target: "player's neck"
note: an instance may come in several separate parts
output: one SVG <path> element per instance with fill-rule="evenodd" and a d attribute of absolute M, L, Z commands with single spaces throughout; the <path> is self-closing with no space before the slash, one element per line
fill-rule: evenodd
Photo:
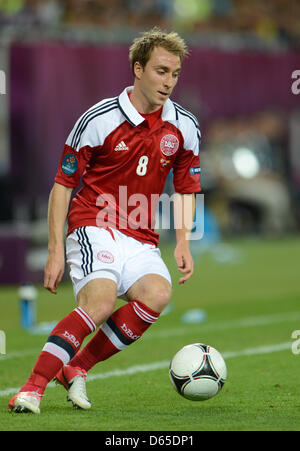
<path fill-rule="evenodd" d="M 134 88 L 130 94 L 130 98 L 131 102 L 138 112 L 142 113 L 143 114 L 148 114 L 153 113 L 159 110 L 162 106 L 163 105 L 155 104 L 151 104 L 147 99 L 138 89 L 134 87 Z"/>

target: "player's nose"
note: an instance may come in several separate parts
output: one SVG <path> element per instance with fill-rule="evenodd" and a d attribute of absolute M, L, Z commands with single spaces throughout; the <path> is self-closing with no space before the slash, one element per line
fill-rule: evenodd
<path fill-rule="evenodd" d="M 165 77 L 164 82 L 164 87 L 169 90 L 172 88 L 173 84 L 173 79 L 172 74 L 169 74 Z"/>

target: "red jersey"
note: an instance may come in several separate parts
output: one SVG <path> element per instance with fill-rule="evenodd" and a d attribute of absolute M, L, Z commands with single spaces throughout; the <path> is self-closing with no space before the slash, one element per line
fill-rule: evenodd
<path fill-rule="evenodd" d="M 168 99 L 162 109 L 160 118 L 155 118 L 152 125 L 147 115 L 142 115 L 135 109 L 128 96 L 133 88 L 129 86 L 117 97 L 103 100 L 92 107 L 78 119 L 65 144 L 55 181 L 65 186 L 75 188 L 82 182 L 82 186 L 71 202 L 68 218 L 68 234 L 77 228 L 89 225 L 102 227 L 106 226 L 116 228 L 135 239 L 157 245 L 159 236 L 154 230 L 156 205 L 163 190 L 168 173 L 172 170 L 175 191 L 179 193 L 196 193 L 200 191 L 200 161 L 199 156 L 200 130 L 196 117 L 176 103 Z"/>

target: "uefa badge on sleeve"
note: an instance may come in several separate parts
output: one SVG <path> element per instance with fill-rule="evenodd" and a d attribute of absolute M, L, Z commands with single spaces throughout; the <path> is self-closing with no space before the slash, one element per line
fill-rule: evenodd
<path fill-rule="evenodd" d="M 62 170 L 65 174 L 70 175 L 74 174 L 77 171 L 78 167 L 78 161 L 75 155 L 71 154 L 67 154 L 64 158 L 62 162 Z"/>

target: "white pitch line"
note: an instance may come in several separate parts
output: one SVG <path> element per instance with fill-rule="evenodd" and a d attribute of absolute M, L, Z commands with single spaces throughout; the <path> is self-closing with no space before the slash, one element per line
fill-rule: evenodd
<path fill-rule="evenodd" d="M 89 375 L 87 381 L 90 382 L 95 380 L 132 375 L 145 372 L 154 371 L 167 368 L 169 367 L 170 361 L 165 360 L 146 364 L 132 366 L 122 370 L 114 370 L 102 373 L 94 374 Z M 247 348 L 243 350 L 237 351 L 228 351 L 222 353 L 224 359 L 228 359 L 236 357 L 248 356 L 262 354 L 268 354 L 272 353 L 286 350 L 291 349 L 292 342 L 285 342 L 280 344 L 272 345 L 268 345 L 257 347 L 251 348 Z M 8 388 L 4 390 L 0 391 L 0 397 L 2 397 L 17 393 L 21 389 L 19 388 Z M 55 383 L 52 382 L 46 386 L 52 388 L 56 386 Z"/>
<path fill-rule="evenodd" d="M 20 358 L 36 354 L 38 357 L 38 353 L 41 352 L 42 348 L 43 347 L 39 347 L 41 348 L 29 349 L 25 351 L 12 351 L 5 355 L 0 355 L 0 364 L 3 360 L 4 361 L 11 359 Z"/>
<path fill-rule="evenodd" d="M 224 330 L 263 326 L 287 322 L 292 322 L 300 320 L 300 311 L 296 312 L 287 312 L 274 314 L 240 318 L 236 320 L 229 321 L 200 323 L 194 324 L 189 324 L 184 327 L 169 328 L 162 330 L 155 331 L 151 330 L 144 335 L 142 339 L 145 340 L 169 338 L 170 337 L 188 335 L 199 331 L 202 333 L 210 331 Z M 26 351 L 12 351 L 4 355 L 0 355 L 0 362 L 16 358 L 21 358 L 25 356 L 36 355 L 41 351 L 41 348 L 30 349 Z M 153 327 L 159 327 L 157 325 Z"/>
<path fill-rule="evenodd" d="M 235 320 L 210 323 L 210 322 L 205 323 L 189 324 L 185 327 L 167 328 L 169 329 L 154 331 L 152 330 L 143 336 L 143 339 L 158 339 L 167 338 L 173 336 L 180 336 L 190 334 L 196 331 L 204 332 L 211 331 L 245 328 L 250 327 L 256 327 L 295 321 L 300 320 L 300 311 L 296 312 L 287 312 L 275 314 L 249 317 L 246 317 Z"/>

